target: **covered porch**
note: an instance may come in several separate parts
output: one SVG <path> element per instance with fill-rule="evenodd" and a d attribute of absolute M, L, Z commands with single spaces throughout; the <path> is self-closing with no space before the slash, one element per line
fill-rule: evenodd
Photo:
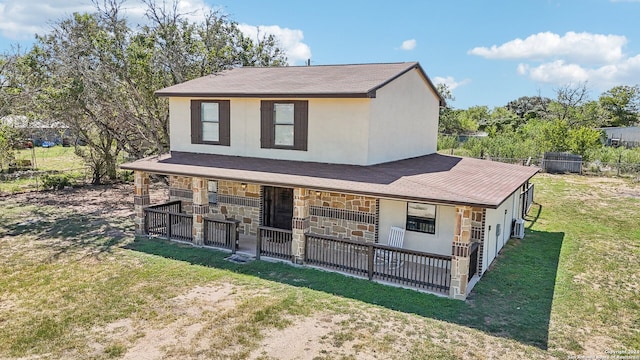
<path fill-rule="evenodd" d="M 190 189 L 183 189 L 181 194 L 172 187 L 172 199 L 179 198 L 183 199 L 153 205 L 148 203 L 149 173 L 135 170 L 136 232 L 141 235 L 154 236 L 191 244 L 195 246 L 219 249 L 233 253 L 239 252 L 260 259 L 264 257 L 325 269 L 384 283 L 408 287 L 464 300 L 468 292 L 469 279 L 478 275 L 478 244 L 473 238 L 474 231 L 479 238 L 482 232 L 479 228 L 472 229 L 472 218 L 478 209 L 465 206 L 456 207 L 455 236 L 450 242 L 452 253 L 445 255 L 388 246 L 384 237 L 379 242 L 378 207 L 375 200 L 365 200 L 352 195 L 331 193 L 323 194 L 315 189 L 301 188 L 291 188 L 291 213 L 289 217 L 290 229 L 265 225 L 266 203 L 263 191 L 259 191 L 259 219 L 247 219 L 252 209 L 234 209 L 226 208 L 224 216 L 215 213 L 207 185 L 207 179 L 196 177 L 184 178 L 180 181 L 190 183 Z M 341 208 L 337 203 L 329 204 L 321 198 L 330 196 L 334 199 L 340 196 L 363 205 L 370 201 L 370 214 L 363 212 L 359 214 Z M 346 227 L 348 233 L 332 233 L 335 227 L 322 221 L 322 216 L 344 218 L 336 222 Z M 250 191 L 257 188 L 270 188 L 263 185 L 236 183 L 236 187 Z M 233 202 L 219 192 L 219 200 Z M 321 202 L 328 206 L 321 209 L 316 205 Z M 241 212 L 245 217 L 236 217 Z M 242 202 L 235 198 L 234 203 Z M 353 233 L 357 236 L 344 236 Z"/>
<path fill-rule="evenodd" d="M 511 233 L 512 218 L 521 204 L 530 203 L 533 191 L 528 191 L 523 200 L 517 195 L 538 169 L 474 159 L 451 157 L 435 154 L 369 166 L 329 164 L 208 154 L 173 152 L 169 154 L 139 160 L 120 166 L 134 171 L 135 185 L 136 231 L 140 234 L 155 235 L 200 246 L 208 246 L 251 254 L 257 258 L 268 257 L 432 292 L 464 300 L 476 280 L 487 268 Z M 167 175 L 170 179 L 169 202 L 180 200 L 182 208 L 158 207 L 150 203 L 148 194 L 149 174 Z M 403 245 L 390 247 L 388 241 L 391 226 L 407 230 Z"/>

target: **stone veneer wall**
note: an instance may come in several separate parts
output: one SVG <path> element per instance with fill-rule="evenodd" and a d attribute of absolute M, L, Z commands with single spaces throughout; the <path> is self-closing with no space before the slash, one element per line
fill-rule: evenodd
<path fill-rule="evenodd" d="M 483 258 L 482 254 L 484 254 L 484 244 L 486 217 L 486 209 L 482 208 L 473 207 L 471 214 L 471 243 L 475 242 L 479 243 L 478 253 L 477 274 L 481 276 L 482 274 Z"/>
<path fill-rule="evenodd" d="M 309 231 L 313 233 L 376 243 L 378 234 L 378 202 L 375 198 L 363 196 L 331 192 L 321 192 L 319 196 L 313 190 L 308 190 L 309 200 Z M 242 189 L 242 182 L 219 180 L 218 185 L 217 203 L 209 205 L 210 213 L 215 218 L 225 219 L 230 218 L 240 221 L 240 232 L 246 235 L 256 235 L 260 223 L 262 200 L 260 184 L 247 183 L 246 189 Z M 192 213 L 193 196 L 192 191 L 192 178 L 183 176 L 170 176 L 170 201 L 182 200 L 183 212 Z"/>
<path fill-rule="evenodd" d="M 178 200 L 182 202 L 182 208 L 185 213 L 191 214 L 192 212 L 193 195 L 192 190 L 192 177 L 170 175 L 169 180 L 169 195 L 170 201 L 178 201 Z"/>
<path fill-rule="evenodd" d="M 471 226 L 472 222 L 471 218 L 472 212 L 472 208 L 468 206 L 456 206 L 456 214 L 455 227 L 452 245 L 451 272 L 450 293 L 450 298 L 463 300 L 466 299 L 466 292 L 468 283 L 469 261 L 470 263 L 469 253 L 472 229 Z"/>
<path fill-rule="evenodd" d="M 377 241 L 378 229 L 378 202 L 375 198 L 363 196 L 331 192 L 322 192 L 318 195 L 315 191 L 309 191 L 309 204 L 310 208 L 309 229 L 311 233 L 327 235 L 342 238 L 348 238 L 354 240 L 373 242 Z"/>
<path fill-rule="evenodd" d="M 150 204 L 149 185 L 150 183 L 149 176 L 146 172 L 134 171 L 134 201 L 135 223 L 135 232 L 140 235 L 146 233 L 145 224 L 145 219 L 144 208 Z"/>
<path fill-rule="evenodd" d="M 224 219 L 234 219 L 240 221 L 240 233 L 248 235 L 256 235 L 260 220 L 261 196 L 261 188 L 259 184 L 254 184 L 248 183 L 245 189 L 242 188 L 242 183 L 238 182 L 218 180 L 217 204 L 209 204 L 209 212 L 213 218 Z M 182 200 L 183 210 L 188 213 L 192 213 L 193 206 L 192 177 L 178 176 L 170 176 L 170 201 Z"/>
<path fill-rule="evenodd" d="M 230 218 L 240 221 L 240 232 L 246 235 L 256 235 L 258 226 L 260 225 L 261 193 L 261 186 L 258 184 L 248 183 L 243 190 L 242 183 L 230 181 L 220 180 L 218 184 L 217 204 L 210 204 L 210 212 L 216 216 L 222 218 Z"/>

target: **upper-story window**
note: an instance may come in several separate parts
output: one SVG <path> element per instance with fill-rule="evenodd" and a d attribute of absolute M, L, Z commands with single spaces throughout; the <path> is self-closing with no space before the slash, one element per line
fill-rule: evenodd
<path fill-rule="evenodd" d="M 221 145 L 230 146 L 230 104 L 229 100 L 191 100 L 191 138 L 193 144 L 202 144 Z"/>
<path fill-rule="evenodd" d="M 266 101 L 261 101 L 261 148 L 268 148 L 286 149 L 301 150 L 307 151 L 308 125 L 308 101 L 294 101 L 284 100 Z"/>

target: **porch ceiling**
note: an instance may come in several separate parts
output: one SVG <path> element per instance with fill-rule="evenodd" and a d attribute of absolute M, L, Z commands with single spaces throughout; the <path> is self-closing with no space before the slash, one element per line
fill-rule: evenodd
<path fill-rule="evenodd" d="M 316 190 L 342 192 L 408 200 L 496 208 L 519 187 L 537 173 L 539 168 L 508 164 L 484 160 L 434 154 L 408 159 L 368 166 L 318 163 L 208 154 L 201 154 L 181 152 L 173 152 L 168 154 L 141 159 L 121 165 L 123 169 L 136 170 L 159 174 L 193 176 L 216 179 L 231 180 L 287 187 L 304 187 Z"/>

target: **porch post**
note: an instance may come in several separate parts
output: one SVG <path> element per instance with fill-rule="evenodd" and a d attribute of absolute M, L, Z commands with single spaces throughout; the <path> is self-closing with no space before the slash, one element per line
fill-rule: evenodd
<path fill-rule="evenodd" d="M 293 193 L 293 200 L 294 202 L 292 224 L 292 247 L 293 261 L 296 263 L 303 263 L 304 259 L 305 234 L 309 229 L 309 199 L 308 190 L 305 188 L 294 188 Z"/>
<path fill-rule="evenodd" d="M 144 208 L 150 204 L 149 189 L 149 177 L 147 173 L 142 171 L 134 171 L 134 193 L 135 233 L 138 235 L 145 235 L 145 229 Z"/>
<path fill-rule="evenodd" d="M 192 177 L 192 184 L 193 199 L 192 203 L 193 223 L 192 235 L 193 233 L 193 244 L 199 246 L 204 245 L 204 221 L 203 216 L 209 213 L 208 186 L 208 182 L 206 179 L 199 177 Z"/>
<path fill-rule="evenodd" d="M 456 206 L 455 212 L 456 212 L 455 226 L 452 247 L 451 274 L 450 291 L 449 298 L 465 300 L 468 282 L 470 241 L 471 241 L 472 208 L 468 206 Z"/>

